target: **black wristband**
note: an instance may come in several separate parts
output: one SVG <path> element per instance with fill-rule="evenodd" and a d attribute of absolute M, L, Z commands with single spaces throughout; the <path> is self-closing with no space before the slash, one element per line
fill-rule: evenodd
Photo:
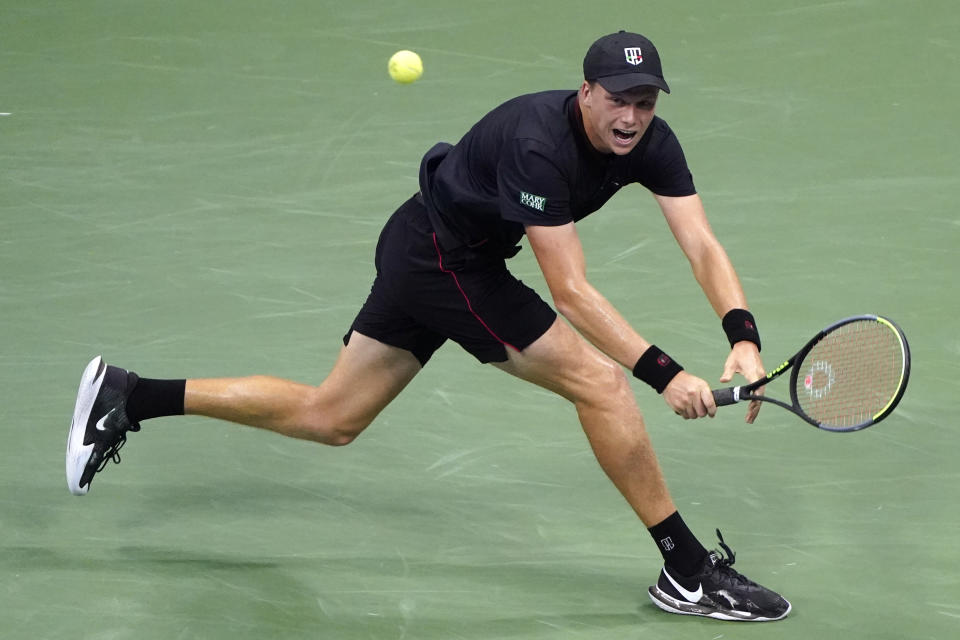
<path fill-rule="evenodd" d="M 748 310 L 736 308 L 727 312 L 722 319 L 722 326 L 726 334 L 732 348 L 736 342 L 743 341 L 749 341 L 755 344 L 760 351 L 761 343 L 759 335 L 753 315 Z"/>
<path fill-rule="evenodd" d="M 684 368 L 676 362 L 655 345 L 650 345 L 638 360 L 633 370 L 633 376 L 653 387 L 658 393 L 662 393 L 671 380 Z"/>

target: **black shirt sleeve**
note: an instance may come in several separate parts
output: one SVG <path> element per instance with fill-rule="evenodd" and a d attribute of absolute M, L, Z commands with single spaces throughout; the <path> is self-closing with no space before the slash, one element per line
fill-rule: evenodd
<path fill-rule="evenodd" d="M 515 139 L 510 142 L 510 146 L 502 156 L 497 171 L 500 212 L 502 218 L 525 225 L 558 226 L 571 222 L 573 218 L 570 208 L 570 180 L 552 158 L 548 146 L 531 139 Z"/>
<path fill-rule="evenodd" d="M 682 149 L 678 139 L 665 121 L 655 117 L 652 127 L 650 143 L 633 169 L 634 179 L 658 195 L 677 197 L 696 194 L 696 189 Z"/>

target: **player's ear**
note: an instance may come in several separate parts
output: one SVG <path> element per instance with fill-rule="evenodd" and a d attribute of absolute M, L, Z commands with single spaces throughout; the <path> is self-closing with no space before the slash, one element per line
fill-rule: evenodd
<path fill-rule="evenodd" d="M 586 80 L 584 80 L 580 88 L 579 93 L 579 97 L 582 102 L 587 102 L 590 96 L 593 92 L 593 83 Z"/>

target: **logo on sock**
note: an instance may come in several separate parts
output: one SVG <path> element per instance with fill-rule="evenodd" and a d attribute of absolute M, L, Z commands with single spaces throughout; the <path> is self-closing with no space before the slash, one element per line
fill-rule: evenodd
<path fill-rule="evenodd" d="M 670 536 L 661 539 L 660 543 L 662 547 L 665 551 L 670 551 L 676 547 Z"/>

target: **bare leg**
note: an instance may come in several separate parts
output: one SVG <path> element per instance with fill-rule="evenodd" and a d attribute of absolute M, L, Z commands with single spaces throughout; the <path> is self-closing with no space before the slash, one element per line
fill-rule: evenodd
<path fill-rule="evenodd" d="M 669 493 L 627 378 L 619 365 L 593 348 L 559 317 L 552 327 L 540 338 L 521 352 L 508 351 L 508 362 L 495 364 L 502 370 L 553 391 L 573 402 L 584 430 L 600 465 L 646 526 L 650 527 L 662 521 L 677 510 Z"/>
<path fill-rule="evenodd" d="M 344 445 L 356 438 L 420 371 L 421 364 L 410 352 L 384 344 L 353 331 L 348 345 L 344 347 L 328 377 L 317 387 L 268 376 L 215 379 L 190 379 L 186 383 L 185 413 L 206 416 L 275 431 L 284 435 L 334 445 Z"/>

